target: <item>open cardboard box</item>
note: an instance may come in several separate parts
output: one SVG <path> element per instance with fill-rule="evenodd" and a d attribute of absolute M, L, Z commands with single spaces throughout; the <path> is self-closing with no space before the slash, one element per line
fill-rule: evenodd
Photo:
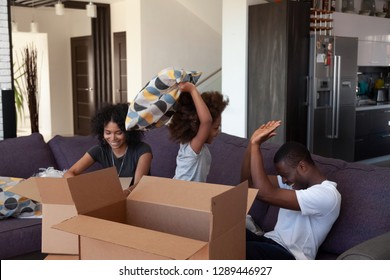
<path fill-rule="evenodd" d="M 245 222 L 246 214 L 255 198 L 257 190 L 249 189 L 246 182 L 235 187 L 222 185 L 192 182 L 147 176 L 143 177 L 133 192 L 125 199 L 114 167 L 74 177 L 68 184 L 78 215 L 53 226 L 55 229 L 79 235 L 79 253 L 80 259 L 245 259 Z"/>
<path fill-rule="evenodd" d="M 73 180 L 73 184 L 78 185 L 78 179 L 70 178 L 33 177 L 22 181 L 8 190 L 15 193 L 39 202 L 42 204 L 42 244 L 41 249 L 43 253 L 54 254 L 66 254 L 77 255 L 79 251 L 78 235 L 69 233 L 52 228 L 52 226 L 61 222 L 78 214 L 69 189 L 69 185 Z M 120 178 L 120 183 L 123 189 L 128 187 L 132 178 Z"/>
<path fill-rule="evenodd" d="M 68 179 L 62 178 L 32 177 L 21 182 L 12 188 L 10 191 L 39 202 L 42 203 L 42 242 L 41 249 L 43 253 L 62 254 L 78 254 L 78 236 L 76 235 L 54 229 L 51 226 L 59 223 L 64 220 L 77 215 L 77 211 L 73 202 L 68 186 Z"/>

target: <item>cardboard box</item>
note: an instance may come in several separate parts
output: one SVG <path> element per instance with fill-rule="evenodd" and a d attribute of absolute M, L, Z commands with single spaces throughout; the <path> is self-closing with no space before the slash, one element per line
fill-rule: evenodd
<path fill-rule="evenodd" d="M 48 254 L 44 260 L 79 260 L 79 256 L 78 255 L 60 254 Z"/>
<path fill-rule="evenodd" d="M 18 194 L 42 203 L 42 245 L 41 249 L 43 253 L 60 254 L 78 254 L 78 237 L 79 236 L 51 228 L 52 226 L 78 214 L 73 202 L 68 185 L 69 179 L 61 178 L 33 177 L 23 181 L 12 188 L 11 191 Z"/>
<path fill-rule="evenodd" d="M 245 259 L 245 222 L 246 214 L 255 198 L 257 190 L 249 189 L 246 182 L 236 187 L 144 176 L 131 194 L 125 198 L 115 169 L 110 168 L 74 177 L 68 186 L 77 210 L 78 215 L 54 226 L 55 229 L 79 235 L 80 259 Z"/>
<path fill-rule="evenodd" d="M 79 251 L 78 235 L 69 233 L 52 228 L 52 226 L 61 222 L 78 214 L 71 195 L 69 191 L 69 184 L 78 185 L 78 180 L 73 178 L 60 178 L 38 177 L 32 177 L 14 186 L 10 191 L 42 203 L 42 245 L 41 249 L 43 253 L 54 254 L 66 254 L 77 255 Z M 131 177 L 120 178 L 120 183 L 123 189 L 128 187 L 132 179 Z"/>

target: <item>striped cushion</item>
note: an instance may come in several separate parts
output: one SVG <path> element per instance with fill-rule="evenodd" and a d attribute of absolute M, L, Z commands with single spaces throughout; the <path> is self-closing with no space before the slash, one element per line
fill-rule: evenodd
<path fill-rule="evenodd" d="M 156 127 L 160 127 L 168 122 L 175 111 L 175 105 L 180 95 L 180 91 L 178 85 L 181 82 L 189 82 L 196 84 L 202 73 L 195 71 L 178 70 L 170 67 L 159 72 L 158 75 L 148 82 L 145 86 L 137 95 L 129 107 L 125 124 L 127 130 L 148 130 Z"/>

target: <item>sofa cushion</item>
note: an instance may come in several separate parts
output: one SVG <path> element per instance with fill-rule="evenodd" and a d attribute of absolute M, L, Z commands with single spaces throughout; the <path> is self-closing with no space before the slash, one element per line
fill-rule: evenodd
<path fill-rule="evenodd" d="M 151 167 L 151 175 L 154 176 L 169 178 L 173 178 L 175 173 L 176 163 L 176 158 L 179 148 L 179 144 L 175 143 L 170 139 L 170 134 L 167 126 L 163 126 L 163 127 L 150 130 L 145 132 L 145 136 L 144 141 L 150 145 L 152 150 L 153 156 Z"/>
<path fill-rule="evenodd" d="M 0 222 L 1 223 L 0 232 L 0 259 L 6 259 L 14 257 L 20 255 L 41 250 L 41 236 L 42 232 L 41 219 L 33 218 L 24 219 L 14 218 L 10 218 Z"/>
<path fill-rule="evenodd" d="M 341 208 L 339 217 L 333 226 L 322 246 L 322 250 L 339 254 L 364 241 L 390 231 L 390 207 L 386 207 L 389 204 L 390 174 L 389 168 L 379 167 L 370 165 L 355 163 L 346 163 L 345 167 L 328 175 L 329 179 L 337 182 L 339 191 L 342 197 Z"/>
<path fill-rule="evenodd" d="M 39 172 L 39 168 L 45 168 L 52 167 L 57 168 L 57 166 L 50 149 L 44 140 L 41 134 L 37 133 L 30 134 L 32 135 L 14 138 L 10 138 L 2 141 L 0 141 L 0 153 L 1 157 L 0 162 L 0 176 L 16 177 L 21 178 L 28 178 Z"/>
<path fill-rule="evenodd" d="M 40 215 L 40 207 L 32 200 L 14 193 L 10 192 L 9 189 L 19 183 L 22 179 L 18 178 L 0 177 L 0 220 L 5 219 L 12 216 L 15 217 L 21 216 L 26 217 L 32 216 L 37 213 L 34 212 L 38 210 Z"/>
<path fill-rule="evenodd" d="M 127 130 L 147 130 L 153 128 L 159 128 L 168 122 L 175 111 L 175 105 L 180 95 L 178 83 L 183 82 L 190 82 L 194 84 L 200 79 L 201 72 L 191 71 L 187 72 L 183 70 L 175 69 L 170 67 L 160 71 L 154 78 L 147 83 L 144 87 L 136 96 L 134 100 L 129 106 L 125 125 Z"/>
<path fill-rule="evenodd" d="M 210 170 L 207 180 L 207 182 L 211 183 L 229 185 L 236 185 L 240 183 L 241 171 L 240 167 L 245 154 L 246 149 L 248 142 L 247 140 L 242 138 L 222 133 L 217 136 L 209 146 L 210 151 L 212 159 Z"/>
<path fill-rule="evenodd" d="M 67 170 L 86 153 L 88 149 L 95 145 L 99 144 L 97 137 L 93 136 L 65 136 L 55 135 L 48 143 L 48 144 L 53 154 L 59 170 Z M 86 170 L 86 172 L 97 170 L 102 168 L 99 163 L 95 163 L 95 164 Z"/>

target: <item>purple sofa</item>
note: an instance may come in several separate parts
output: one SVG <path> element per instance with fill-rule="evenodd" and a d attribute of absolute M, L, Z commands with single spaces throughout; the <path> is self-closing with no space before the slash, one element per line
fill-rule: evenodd
<path fill-rule="evenodd" d="M 390 259 L 390 169 L 357 163 L 348 163 L 344 161 L 313 155 L 315 162 L 328 178 L 337 182 L 342 198 L 341 214 L 317 254 L 317 259 Z M 69 168 L 91 146 L 98 142 L 96 138 L 88 136 L 78 136 L 70 137 L 56 136 L 46 144 L 40 134 L 33 134 L 29 136 L 5 140 L 0 142 L 0 176 L 10 176 L 27 178 L 38 172 L 40 168 L 53 167 L 60 170 Z M 217 184 L 236 185 L 240 182 L 240 173 L 241 163 L 248 143 L 247 139 L 221 133 L 210 146 L 210 151 L 213 159 L 208 182 Z M 31 252 L 40 250 L 41 227 L 39 218 L 35 221 L 11 218 L 4 220 L 0 220 L 0 259 L 13 258 Z M 174 176 L 176 154 L 179 146 L 170 140 L 168 129 L 164 128 L 154 129 L 145 134 L 145 141 L 151 145 L 153 152 L 153 160 L 150 175 L 170 178 Z M 256 223 L 266 231 L 271 230 L 274 226 L 277 218 L 278 208 L 264 204 L 256 200 L 250 211 Z M 273 165 L 273 156 L 279 145 L 267 143 L 262 148 L 266 169 L 269 174 L 276 174 Z M 98 169 L 99 165 L 94 165 L 91 170 Z"/>

